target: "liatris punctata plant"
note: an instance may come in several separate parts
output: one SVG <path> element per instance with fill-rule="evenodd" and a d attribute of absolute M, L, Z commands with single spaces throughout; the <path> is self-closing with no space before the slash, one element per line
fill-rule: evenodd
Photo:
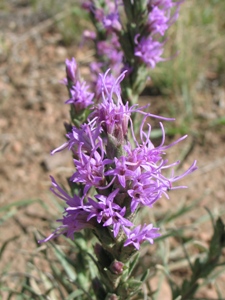
<path fill-rule="evenodd" d="M 162 122 L 172 120 L 146 112 L 146 107 L 139 107 L 137 103 L 138 97 L 145 85 L 149 72 L 159 61 L 163 61 L 162 54 L 165 41 L 161 39 L 169 27 L 177 17 L 180 3 L 169 0 L 114 1 L 110 0 L 101 1 L 93 0 L 82 4 L 89 12 L 96 29 L 95 33 L 85 31 L 85 37 L 91 38 L 95 42 L 96 54 L 96 61 L 91 64 L 91 81 L 89 85 L 81 79 L 76 60 L 66 60 L 66 73 L 67 77 L 64 81 L 69 93 L 69 98 L 65 103 L 71 106 L 71 125 L 67 126 L 66 142 L 52 152 L 52 154 L 66 149 L 72 152 L 74 163 L 74 172 L 70 178 L 71 193 L 65 191 L 51 176 L 52 186 L 51 190 L 56 196 L 65 201 L 66 205 L 62 218 L 57 221 L 62 224 L 49 236 L 40 242 L 46 242 L 53 238 L 64 235 L 72 239 L 77 232 L 88 232 L 88 237 L 95 236 L 99 242 L 92 245 L 94 255 L 93 260 L 98 268 L 98 276 L 91 279 L 96 300 L 130 299 L 140 291 L 144 277 L 137 279 L 132 278 L 132 272 L 135 262 L 135 256 L 144 242 L 154 243 L 154 239 L 160 236 L 160 230 L 154 223 L 147 224 L 140 221 L 139 214 L 143 208 L 154 209 L 154 203 L 164 197 L 169 198 L 168 191 L 186 187 L 175 183 L 196 169 L 196 160 L 184 174 L 178 176 L 174 175 L 174 169 L 180 162 L 169 163 L 164 157 L 167 149 L 184 140 L 186 136 L 182 137 L 169 145 L 165 145 L 165 131 Z M 159 146 L 154 146 L 151 137 L 151 125 L 147 123 L 149 118 L 158 118 L 162 133 L 162 140 Z M 135 114 L 142 118 L 138 131 L 134 119 Z"/>
<path fill-rule="evenodd" d="M 181 138 L 169 145 L 165 145 L 165 131 L 161 121 L 162 139 L 161 144 L 155 148 L 151 140 L 151 125 L 146 123 L 149 116 L 163 121 L 168 119 L 145 112 L 144 108 L 140 108 L 136 105 L 130 106 L 122 100 L 120 84 L 126 75 L 126 70 L 114 81 L 109 84 L 110 70 L 98 76 L 101 83 L 101 98 L 97 92 L 98 101 L 96 105 L 90 102 L 95 99 L 95 95 L 87 91 L 85 84 L 81 85 L 74 76 L 76 67 L 75 59 L 66 62 L 67 70 L 67 75 L 73 82 L 74 86 L 85 86 L 84 90 L 79 88 L 75 89 L 76 95 L 72 100 L 67 101 L 80 111 L 80 99 L 87 94 L 88 101 L 82 105 L 89 107 L 90 113 L 87 117 L 87 121 L 79 126 L 72 126 L 67 134 L 67 142 L 52 152 L 52 154 L 67 148 L 73 153 L 75 170 L 70 179 L 71 183 L 76 185 L 76 193 L 71 195 L 61 188 L 52 176 L 52 192 L 66 202 L 66 207 L 62 218 L 57 221 L 63 223 L 48 237 L 42 241 L 47 241 L 62 234 L 73 240 L 74 233 L 85 229 L 92 232 L 97 238 L 99 242 L 95 245 L 95 259 L 99 273 L 99 284 L 101 288 L 101 299 L 110 299 L 109 295 L 115 295 L 116 299 L 128 299 L 138 291 L 142 282 L 131 279 L 128 266 L 134 255 L 140 248 L 142 243 L 146 241 L 152 244 L 155 238 L 160 237 L 160 229 L 151 224 L 142 224 L 138 218 L 139 212 L 144 206 L 153 209 L 154 203 L 163 197 L 169 198 L 168 191 L 185 187 L 175 185 L 176 182 L 196 169 L 196 160 L 184 174 L 175 177 L 173 169 L 179 162 L 168 164 L 167 160 L 163 158 L 167 149 L 182 141 L 186 136 Z M 132 119 L 132 114 L 139 114 L 143 116 L 138 137 L 134 131 L 134 125 Z M 171 169 L 170 176 L 165 175 Z M 147 124 L 147 131 L 144 130 Z"/>

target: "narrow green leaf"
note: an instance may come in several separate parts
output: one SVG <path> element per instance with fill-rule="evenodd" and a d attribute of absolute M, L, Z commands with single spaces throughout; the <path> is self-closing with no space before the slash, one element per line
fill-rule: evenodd
<path fill-rule="evenodd" d="M 175 299 L 173 300 L 181 300 L 182 298 L 182 296 L 180 295 Z"/>
<path fill-rule="evenodd" d="M 218 282 L 215 282 L 215 286 L 218 298 L 218 299 L 222 299 L 222 293 L 218 284 L 216 283 Z"/>
<path fill-rule="evenodd" d="M 37 293 L 38 292 L 35 292 L 31 286 L 27 284 L 23 284 L 23 289 L 28 291 L 29 292 L 34 296 L 36 296 L 41 300 L 45 300 L 43 296 L 42 295 Z M 22 295 L 24 296 L 24 292 Z"/>
<path fill-rule="evenodd" d="M 9 243 L 17 239 L 19 236 L 15 236 L 11 238 L 4 242 L 0 249 L 0 260 L 2 256 L 5 249 Z"/>
<path fill-rule="evenodd" d="M 70 280 L 75 281 L 77 276 L 76 275 L 73 269 L 68 261 L 68 260 L 64 254 L 58 247 L 54 247 L 56 257 L 57 257 L 61 265 L 64 269 L 68 276 Z"/>
<path fill-rule="evenodd" d="M 202 199 L 203 198 L 199 198 L 191 203 L 190 205 L 186 206 L 185 205 L 181 207 L 181 208 L 177 210 L 173 213 L 169 215 L 162 219 L 162 221 L 159 221 L 159 227 L 162 224 L 168 223 L 178 218 L 187 213 L 196 208 L 196 206 Z"/>
<path fill-rule="evenodd" d="M 203 286 L 207 285 L 211 282 L 215 282 L 216 279 L 221 275 L 225 273 L 225 268 L 221 268 L 221 269 L 213 271 L 213 273 L 207 277 L 203 283 L 200 285 Z"/>
<path fill-rule="evenodd" d="M 211 123 L 210 125 L 212 126 L 221 125 L 225 125 L 225 117 L 221 117 L 219 118 L 218 118 L 212 122 Z"/>
<path fill-rule="evenodd" d="M 147 269 L 142 275 L 140 281 L 143 282 L 146 280 L 149 274 L 149 269 Z"/>
<path fill-rule="evenodd" d="M 14 216 L 18 211 L 16 209 L 12 209 L 14 210 L 11 210 L 6 213 L 4 213 L 4 214 L 0 219 L 0 225 L 1 225 L 10 218 Z"/>
<path fill-rule="evenodd" d="M 140 254 L 138 253 L 136 253 L 134 257 L 129 266 L 129 276 L 131 274 L 137 263 L 139 259 Z"/>
<path fill-rule="evenodd" d="M 171 230 L 168 232 L 155 239 L 155 241 L 158 241 L 156 242 L 161 241 L 167 239 L 169 237 L 182 237 L 184 229 L 179 229 L 175 230 Z"/>
<path fill-rule="evenodd" d="M 79 290 L 76 290 L 70 294 L 65 300 L 73 300 L 80 296 L 84 294 L 83 291 Z"/>
<path fill-rule="evenodd" d="M 29 200 L 23 200 L 14 202 L 7 205 L 3 205 L 5 206 L 0 207 L 0 212 L 3 212 L 8 210 L 13 207 L 15 207 L 19 208 L 25 206 L 30 205 L 34 203 L 40 203 L 44 206 L 45 206 L 43 202 L 39 199 L 35 199 L 33 200 L 27 199 Z"/>
<path fill-rule="evenodd" d="M 50 265 L 54 278 L 54 280 L 58 283 L 56 284 L 60 283 L 64 288 L 67 292 L 68 293 L 72 293 L 73 291 L 73 290 L 70 283 L 67 278 L 64 277 L 62 273 L 55 264 L 54 264 L 51 260 Z M 63 300 L 62 292 L 58 285 L 58 290 L 60 293 Z"/>

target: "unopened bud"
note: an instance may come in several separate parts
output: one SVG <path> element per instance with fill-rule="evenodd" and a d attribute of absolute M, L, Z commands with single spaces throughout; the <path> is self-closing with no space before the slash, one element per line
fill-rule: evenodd
<path fill-rule="evenodd" d="M 118 300 L 118 299 L 117 295 L 113 294 L 107 294 L 106 298 L 104 299 L 107 300 Z"/>
<path fill-rule="evenodd" d="M 124 264 L 122 262 L 118 261 L 117 262 L 116 260 L 112 262 L 109 269 L 110 269 L 110 271 L 114 274 L 118 275 L 122 274 L 123 270 L 123 268 Z"/>
<path fill-rule="evenodd" d="M 74 83 L 76 80 L 77 64 L 75 58 L 70 59 L 72 60 L 66 59 L 65 63 L 66 65 L 66 69 L 67 79 Z"/>

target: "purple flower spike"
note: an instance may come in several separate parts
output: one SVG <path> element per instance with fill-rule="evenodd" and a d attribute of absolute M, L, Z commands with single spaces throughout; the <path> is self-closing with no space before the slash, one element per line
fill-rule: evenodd
<path fill-rule="evenodd" d="M 74 126 L 69 128 L 70 132 L 66 134 L 68 141 L 51 153 L 55 153 L 65 148 L 72 150 L 75 164 L 75 171 L 70 180 L 81 186 L 81 198 L 77 195 L 71 196 L 64 191 L 52 178 L 52 191 L 56 196 L 65 201 L 67 205 L 62 218 L 58 221 L 62 223 L 50 236 L 42 241 L 46 241 L 65 233 L 69 238 L 73 238 L 75 232 L 88 228 L 98 231 L 104 227 L 108 227 L 108 233 L 112 233 L 115 239 L 115 244 L 118 241 L 124 243 L 124 246 L 130 246 L 139 250 L 141 244 L 146 240 L 151 243 L 160 235 L 158 231 L 152 224 L 135 226 L 131 221 L 141 207 L 146 206 L 152 208 L 154 203 L 163 196 L 169 199 L 168 191 L 180 188 L 185 188 L 185 186 L 172 186 L 175 182 L 196 170 L 196 160 L 189 169 L 179 176 L 174 176 L 174 167 L 178 165 L 179 161 L 169 164 L 167 160 L 163 158 L 167 149 L 184 140 L 187 136 L 182 137 L 168 145 L 165 145 L 165 131 L 161 122 L 159 123 L 162 131 L 162 140 L 160 145 L 155 147 L 151 140 L 151 126 L 147 124 L 149 130 L 145 130 L 145 124 L 148 117 L 169 120 L 169 119 L 147 113 L 136 105 L 129 107 L 128 102 L 124 105 L 122 100 L 120 84 L 126 74 L 126 70 L 116 78 L 109 74 L 110 69 L 104 74 L 100 74 L 98 85 L 98 103 L 88 118 L 88 123 L 81 125 L 79 129 Z M 77 81 L 71 88 L 72 98 L 66 102 L 76 104 L 79 100 L 92 102 L 93 95 L 87 91 L 87 86 Z M 136 137 L 131 115 L 134 111 L 140 113 L 144 116 L 139 128 L 139 137 Z M 149 65 L 154 67 L 157 61 L 157 56 L 151 57 L 150 53 L 146 53 Z M 171 169 L 171 175 L 167 177 L 164 175 L 165 169 Z M 148 42 L 157 45 L 162 45 L 148 37 Z M 97 194 L 94 200 L 91 196 L 94 189 Z M 128 142 L 128 137 L 133 138 L 133 142 Z M 129 130 L 131 134 L 127 135 Z"/>

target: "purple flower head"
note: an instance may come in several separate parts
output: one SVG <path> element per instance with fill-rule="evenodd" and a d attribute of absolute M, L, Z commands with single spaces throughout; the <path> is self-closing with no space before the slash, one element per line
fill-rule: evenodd
<path fill-rule="evenodd" d="M 75 58 L 70 59 L 72 60 L 66 59 L 65 63 L 66 65 L 66 69 L 67 79 L 74 83 L 76 83 L 77 79 L 77 64 Z"/>
<path fill-rule="evenodd" d="M 103 18 L 103 24 L 105 28 L 108 32 L 114 32 L 112 31 L 119 32 L 120 32 L 122 28 L 121 24 L 119 20 L 119 16 L 118 12 L 114 12 L 108 15 Z"/>
<path fill-rule="evenodd" d="M 74 233 L 77 232 L 78 232 L 86 228 L 94 229 L 95 224 L 96 223 L 92 221 L 88 222 L 87 223 L 87 219 L 89 212 L 84 209 L 82 209 L 70 210 L 68 207 L 65 211 L 66 213 L 67 214 L 62 217 L 64 218 L 56 221 L 61 222 L 62 222 L 65 232 L 64 232 L 68 238 L 74 239 Z"/>
<path fill-rule="evenodd" d="M 88 204 L 93 207 L 92 208 L 88 217 L 88 221 L 89 220 L 94 217 L 96 218 L 98 223 L 104 222 L 107 221 L 109 215 L 113 212 L 112 207 L 112 205 L 114 209 L 120 209 L 120 208 L 117 204 L 113 203 L 115 196 L 118 194 L 119 190 L 120 189 L 117 189 L 115 190 L 107 196 L 101 195 L 96 195 L 95 197 L 98 201 L 93 200 L 92 198 L 88 198 Z"/>
<path fill-rule="evenodd" d="M 121 186 L 124 188 L 126 187 L 126 182 L 134 177 L 134 171 L 130 170 L 129 168 L 130 167 L 126 165 L 126 158 L 122 156 L 119 159 L 115 157 L 114 160 L 115 167 L 112 169 L 106 172 L 105 175 L 110 175 L 118 178 L 118 180 Z"/>
<path fill-rule="evenodd" d="M 136 37 L 136 43 L 137 45 L 135 49 L 135 56 L 139 57 L 141 60 L 143 62 L 148 66 L 152 68 L 156 68 L 155 67 L 158 62 L 165 60 L 160 56 L 163 54 L 163 44 L 157 41 L 153 40 L 153 38 L 151 37 L 145 38 L 147 37 L 142 37 L 139 43 L 137 40 L 138 40 L 138 37 Z"/>
<path fill-rule="evenodd" d="M 112 209 L 108 215 L 108 219 L 107 220 L 103 225 L 104 226 L 111 226 L 113 227 L 113 231 L 114 237 L 117 237 L 121 227 L 124 229 L 125 228 L 134 226 L 133 225 L 133 223 L 124 217 L 125 215 L 126 209 L 124 206 L 121 210 L 121 208 L 116 209 Z"/>
<path fill-rule="evenodd" d="M 96 126 L 96 122 L 91 121 L 87 124 L 83 124 L 80 128 L 78 128 L 74 126 L 72 127 L 72 131 L 67 134 L 66 135 L 68 141 L 57 148 L 50 153 L 54 154 L 66 148 L 68 148 L 68 150 L 72 150 L 75 156 L 77 153 L 81 146 L 84 153 L 88 153 L 90 154 L 94 148 L 95 148 L 97 143 L 99 143 L 99 138 L 101 130 L 101 126 Z"/>
<path fill-rule="evenodd" d="M 168 23 L 169 19 L 165 14 L 165 12 L 161 10 L 157 7 L 153 7 L 152 11 L 149 13 L 148 18 L 148 28 L 151 34 L 156 34 L 158 33 L 163 36 L 165 32 L 168 28 L 169 27 Z"/>
<path fill-rule="evenodd" d="M 116 85 L 117 90 L 118 94 L 121 94 L 121 90 L 120 85 L 116 84 L 116 80 L 115 76 L 112 75 L 114 74 L 108 73 L 106 77 L 105 75 L 104 77 L 100 74 L 98 77 L 95 88 L 95 95 L 98 101 L 100 99 L 103 94 L 106 90 L 108 91 L 110 90 Z"/>
<path fill-rule="evenodd" d="M 124 227 L 130 227 L 134 224 L 124 217 L 126 211 L 125 207 L 121 208 L 118 204 L 114 203 L 114 200 L 120 189 L 116 189 L 108 196 L 101 195 L 97 195 L 95 196 L 98 201 L 99 202 L 97 202 L 90 198 L 88 204 L 93 207 L 88 217 L 88 221 L 93 218 L 96 218 L 98 223 L 102 223 L 104 227 L 105 226 L 112 226 L 114 235 L 115 238 L 118 234 L 121 226 Z"/>
<path fill-rule="evenodd" d="M 94 229 L 95 225 L 95 223 L 91 221 L 87 222 L 87 220 L 88 212 L 82 209 L 76 209 L 78 210 L 74 210 L 67 214 L 63 216 L 63 218 L 56 221 L 62 223 L 62 225 L 56 228 L 56 230 L 46 238 L 37 242 L 41 243 L 46 242 L 61 235 L 65 235 L 69 238 L 74 239 L 74 233 L 82 230 L 86 228 Z"/>
<path fill-rule="evenodd" d="M 158 232 L 159 228 L 155 228 L 152 224 L 146 225 L 145 223 L 143 226 L 139 225 L 135 228 L 131 230 L 127 228 L 124 228 L 125 233 L 127 237 L 126 242 L 125 240 L 124 246 L 132 245 L 138 250 L 140 249 L 140 245 L 145 241 L 149 241 L 152 245 L 154 243 L 154 239 L 160 236 L 160 235 Z"/>
<path fill-rule="evenodd" d="M 173 170 L 170 177 L 168 178 L 163 175 L 165 169 L 174 168 L 179 162 L 179 161 L 172 164 L 167 164 L 167 160 L 162 159 L 165 153 L 165 150 L 169 148 L 186 138 L 186 136 L 179 139 L 168 146 L 164 146 L 165 138 L 165 132 L 162 124 L 160 123 L 162 131 L 162 142 L 158 147 L 154 147 L 150 139 L 151 129 L 150 124 L 147 134 L 143 129 L 146 117 L 145 116 L 140 128 L 140 137 L 141 143 L 139 144 L 133 133 L 133 138 L 136 145 L 135 149 L 131 149 L 131 146 L 127 145 L 124 148 L 127 153 L 125 166 L 129 169 L 133 171 L 132 180 L 128 184 L 128 194 L 131 198 L 131 211 L 134 212 L 139 205 L 152 207 L 153 204 L 164 195 L 169 198 L 167 191 L 172 189 L 183 188 L 185 186 L 177 186 L 173 187 L 173 183 L 196 170 L 196 160 L 193 164 L 186 172 L 179 176 L 174 176 Z"/>
<path fill-rule="evenodd" d="M 78 80 L 72 87 L 70 90 L 71 96 L 72 97 L 65 102 L 67 104 L 73 104 L 75 108 L 76 111 L 78 112 L 82 111 L 93 103 L 94 94 L 89 92 L 88 91 L 89 86 L 86 86 L 86 82 L 80 83 Z"/>
<path fill-rule="evenodd" d="M 56 221 L 63 223 L 53 233 L 46 238 L 38 242 L 46 242 L 51 239 L 59 236 L 63 234 L 72 239 L 74 232 L 77 232 L 85 228 L 94 228 L 94 222 L 92 221 L 88 222 L 87 219 L 90 210 L 88 206 L 83 204 L 83 199 L 75 195 L 71 196 L 64 191 L 56 182 L 52 176 L 51 178 L 52 182 L 52 186 L 51 190 L 56 196 L 65 201 L 68 207 L 65 209 L 63 218 Z"/>
<path fill-rule="evenodd" d="M 162 35 L 164 35 L 165 31 L 177 20 L 179 14 L 179 10 L 180 4 L 185 1 L 183 0 L 177 2 L 173 2 L 172 0 L 149 0 L 148 6 L 149 8 L 148 25 L 149 29 L 153 34 L 158 33 Z M 172 8 L 175 7 L 175 10 L 171 16 Z"/>
<path fill-rule="evenodd" d="M 102 23 L 106 15 L 116 12 L 116 5 L 114 1 L 111 1 L 105 0 L 103 5 L 100 3 L 96 3 L 97 5 L 89 3 L 82 7 L 84 8 L 93 14 L 94 17 L 96 22 Z"/>
<path fill-rule="evenodd" d="M 101 126 L 105 133 L 113 136 L 118 139 L 118 142 L 121 143 L 127 135 L 128 127 L 128 123 L 130 119 L 131 111 L 128 106 L 128 102 L 126 105 L 123 104 L 120 93 L 121 92 L 120 83 L 124 78 L 126 71 L 121 74 L 113 84 L 113 79 L 112 81 L 113 85 L 107 83 L 113 78 L 111 76 L 108 81 L 108 77 L 109 69 L 104 75 L 100 75 L 102 82 L 102 102 L 97 106 L 92 114 L 92 118 L 95 118 L 97 123 Z"/>
<path fill-rule="evenodd" d="M 82 208 L 83 203 L 81 198 L 75 195 L 73 196 L 71 196 L 67 193 L 60 187 L 52 176 L 50 176 L 52 183 L 52 187 L 50 189 L 56 196 L 62 200 L 64 200 L 68 206 L 76 208 Z"/>
<path fill-rule="evenodd" d="M 163 177 L 164 181 L 163 182 L 161 178 L 162 176 L 160 170 L 157 175 L 152 172 L 146 172 L 135 178 L 135 179 L 132 183 L 128 192 L 132 200 L 131 201 L 131 211 L 135 213 L 135 211 L 139 205 L 142 206 L 147 206 L 152 207 L 152 206 L 156 201 L 162 197 L 162 194 L 166 193 L 166 192 L 170 187 L 170 182 Z"/>
<path fill-rule="evenodd" d="M 82 146 L 78 149 L 77 155 L 78 159 L 74 159 L 74 163 L 76 167 L 76 171 L 69 180 L 76 182 L 82 183 L 85 185 L 84 192 L 84 196 L 93 185 L 96 188 L 103 189 L 108 187 L 105 177 L 104 171 L 105 169 L 105 165 L 112 163 L 112 160 L 105 158 L 104 157 L 105 152 L 101 139 L 100 142 L 92 152 L 90 155 L 84 154 L 82 150 Z"/>

